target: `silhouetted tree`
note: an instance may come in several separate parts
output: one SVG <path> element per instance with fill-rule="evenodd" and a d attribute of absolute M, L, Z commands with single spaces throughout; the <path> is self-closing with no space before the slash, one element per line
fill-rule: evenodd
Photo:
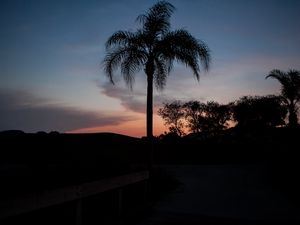
<path fill-rule="evenodd" d="M 297 113 L 298 109 L 297 105 L 300 101 L 300 71 L 292 70 L 287 71 L 289 72 L 284 72 L 280 70 L 275 69 L 270 72 L 268 76 L 266 76 L 266 79 L 270 77 L 278 80 L 281 84 L 281 94 L 284 100 L 284 102 L 287 106 L 289 114 L 288 119 L 289 123 L 287 124 L 291 127 L 295 127 L 298 126 L 298 122 Z"/>
<path fill-rule="evenodd" d="M 253 128 L 274 127 L 280 125 L 285 125 L 284 119 L 287 113 L 286 107 L 282 103 L 282 98 L 278 96 L 269 95 L 267 96 L 245 96 L 240 98 L 239 100 L 232 104 L 233 118 L 237 123 L 238 127 L 249 128 Z"/>
<path fill-rule="evenodd" d="M 147 137 L 153 137 L 153 80 L 158 89 L 163 89 L 166 83 L 166 79 L 172 68 L 173 61 L 181 62 L 192 69 L 195 77 L 199 80 L 200 64 L 207 70 L 209 66 L 210 58 L 208 47 L 201 41 L 196 39 L 186 29 L 170 30 L 170 18 L 175 8 L 173 5 L 165 1 L 158 1 L 144 14 L 137 17 L 137 21 L 141 22 L 142 28 L 135 32 L 127 31 L 117 31 L 110 37 L 106 43 L 107 54 L 104 60 L 105 72 L 113 84 L 113 71 L 120 67 L 125 82 L 132 88 L 135 73 L 143 69 L 147 77 Z"/>
<path fill-rule="evenodd" d="M 207 102 L 204 106 L 204 114 L 202 122 L 200 125 L 202 131 L 210 131 L 217 132 L 225 129 L 229 126 L 228 122 L 231 118 L 231 111 L 229 106 L 227 105 L 223 105 L 213 101 L 209 101 L 211 102 Z"/>
<path fill-rule="evenodd" d="M 170 133 L 175 133 L 179 136 L 185 135 L 184 134 L 183 128 L 184 130 L 184 123 L 182 120 L 184 116 L 184 113 L 182 105 L 179 101 L 175 101 L 171 103 L 164 103 L 164 106 L 158 110 L 158 115 L 162 117 L 165 122 L 165 125 L 169 125 L 169 129 Z"/>
<path fill-rule="evenodd" d="M 186 120 L 187 128 L 193 133 L 197 133 L 201 131 L 201 125 L 200 125 L 203 119 L 204 108 L 205 108 L 204 104 L 199 102 L 200 101 L 189 101 L 183 105 L 185 118 Z"/>
<path fill-rule="evenodd" d="M 191 132 L 196 133 L 202 131 L 216 132 L 224 129 L 228 126 L 227 122 L 231 119 L 231 114 L 230 107 L 226 105 L 222 105 L 216 102 L 212 101 L 206 103 L 201 103 L 197 101 L 191 101 L 184 104 L 184 109 L 187 126 Z"/>

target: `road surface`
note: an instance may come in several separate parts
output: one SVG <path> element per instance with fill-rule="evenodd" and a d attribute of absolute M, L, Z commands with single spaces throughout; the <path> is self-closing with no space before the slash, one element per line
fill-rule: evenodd
<path fill-rule="evenodd" d="M 268 180 L 268 175 L 266 167 L 259 165 L 184 165 L 182 166 L 162 166 L 168 173 L 178 179 L 182 184 L 177 190 L 171 193 L 159 202 L 155 206 L 152 214 L 139 224 L 142 225 L 194 225 L 198 224 L 209 225 L 238 224 L 300 224 L 300 209 L 289 202 L 285 194 L 271 186 Z"/>

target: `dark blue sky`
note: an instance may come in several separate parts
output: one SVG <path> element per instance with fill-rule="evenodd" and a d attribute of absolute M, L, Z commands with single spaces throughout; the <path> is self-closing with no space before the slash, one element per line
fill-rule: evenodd
<path fill-rule="evenodd" d="M 0 129 L 22 129 L 28 131 L 35 131 L 40 129 L 66 131 L 75 130 L 94 131 L 101 130 L 126 132 L 131 134 L 136 126 L 134 135 L 143 134 L 144 125 L 145 81 L 143 73 L 138 74 L 133 92 L 126 89 L 121 79 L 114 88 L 108 84 L 100 65 L 105 53 L 103 44 L 114 31 L 138 28 L 135 18 L 149 8 L 156 1 L 136 0 L 122 1 L 80 0 L 1 0 L 0 5 L 0 73 L 0 100 L 10 95 L 10 104 L 0 102 Z M 300 69 L 300 12 L 300 1 L 284 0 L 253 0 L 249 1 L 233 0 L 172 0 L 171 2 L 177 9 L 171 18 L 173 29 L 185 27 L 196 37 L 204 41 L 211 48 L 212 64 L 210 72 L 202 75 L 199 85 L 195 80 L 190 71 L 179 65 L 175 67 L 163 92 L 155 94 L 156 106 L 160 106 L 161 102 L 175 99 L 188 100 L 194 99 L 203 101 L 214 100 L 225 103 L 236 99 L 244 95 L 254 95 L 275 94 L 279 92 L 279 86 L 276 81 L 263 79 L 271 69 L 277 68 L 283 70 L 292 69 Z M 48 115 L 44 117 L 41 109 L 47 108 L 43 112 L 54 110 L 62 110 L 61 117 L 71 118 L 69 111 L 76 111 L 79 115 L 73 116 L 78 123 L 69 123 L 65 125 Z M 22 116 L 22 110 L 29 110 L 32 116 Z M 157 120 L 157 133 L 161 132 L 161 122 Z M 41 121 L 32 127 L 32 118 Z M 94 118 L 87 119 L 87 115 Z M 18 117 L 21 122 L 16 122 Z"/>

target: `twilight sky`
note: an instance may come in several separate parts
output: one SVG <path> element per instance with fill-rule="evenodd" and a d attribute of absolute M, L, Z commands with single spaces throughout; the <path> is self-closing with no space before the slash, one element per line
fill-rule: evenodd
<path fill-rule="evenodd" d="M 145 135 L 146 78 L 142 72 L 137 74 L 133 91 L 128 90 L 122 79 L 118 79 L 115 86 L 109 84 L 101 66 L 105 53 L 104 43 L 111 34 L 118 30 L 133 30 L 139 26 L 135 21 L 136 17 L 145 11 L 157 1 L 149 0 L 36 0 L 0 0 L 0 130 L 18 129 L 30 132 L 56 130 L 62 132 L 115 132 L 139 137 Z M 210 47 L 212 58 L 211 70 L 207 73 L 202 73 L 198 84 L 191 71 L 180 65 L 176 65 L 171 73 L 164 91 L 155 93 L 155 112 L 165 102 L 175 100 L 197 100 L 204 101 L 213 100 L 224 103 L 235 100 L 244 95 L 279 94 L 279 85 L 274 79 L 265 80 L 265 77 L 271 69 L 300 69 L 300 0 L 169 0 L 177 9 L 171 19 L 173 29 L 186 28 L 197 38 L 202 40 Z M 155 115 L 154 132 L 157 136 L 165 130 L 161 120 Z"/>

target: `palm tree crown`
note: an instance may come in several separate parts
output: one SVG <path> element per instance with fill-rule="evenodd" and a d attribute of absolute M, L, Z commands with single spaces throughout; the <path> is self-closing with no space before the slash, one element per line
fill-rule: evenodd
<path fill-rule="evenodd" d="M 297 111 L 298 111 L 297 105 L 300 101 L 300 72 L 296 70 L 289 70 L 288 72 L 284 72 L 280 70 L 276 69 L 272 70 L 266 78 L 270 77 L 276 79 L 280 82 L 281 86 L 281 94 L 286 105 L 287 105 L 289 112 L 289 126 L 293 127 L 298 125 Z"/>
<path fill-rule="evenodd" d="M 135 32 L 127 31 L 117 31 L 107 40 L 106 45 L 107 53 L 104 60 L 104 69 L 106 74 L 113 84 L 113 72 L 120 67 L 122 76 L 127 84 L 131 89 L 134 81 L 134 74 L 143 69 L 147 77 L 147 136 L 152 137 L 152 129 L 153 99 L 153 81 L 157 89 L 163 89 L 166 83 L 166 79 L 172 68 L 174 61 L 180 62 L 191 68 L 195 77 L 199 80 L 200 63 L 206 71 L 209 68 L 210 56 L 208 47 L 201 41 L 194 38 L 186 29 L 170 30 L 170 18 L 175 9 L 173 5 L 165 1 L 159 1 L 154 5 L 144 14 L 137 17 L 137 21 L 141 24 L 141 28 Z"/>

